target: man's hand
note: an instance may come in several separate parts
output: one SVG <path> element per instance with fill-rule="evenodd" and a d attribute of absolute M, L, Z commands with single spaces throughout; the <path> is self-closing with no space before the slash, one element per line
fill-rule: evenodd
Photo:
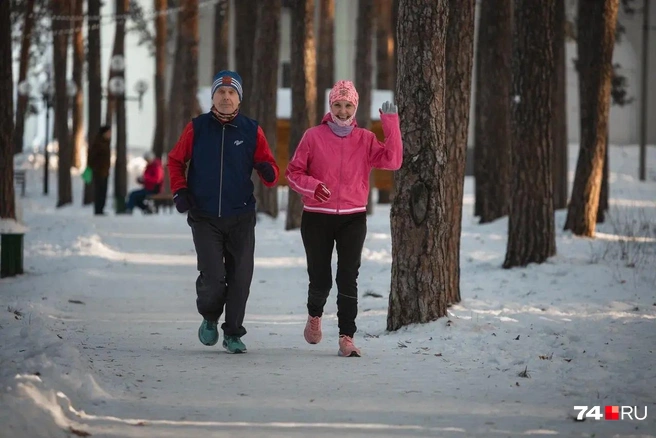
<path fill-rule="evenodd" d="M 321 183 L 317 185 L 317 186 L 314 193 L 314 199 L 318 201 L 323 203 L 328 201 L 331 195 L 331 193 L 329 189 L 322 183 Z"/>
<path fill-rule="evenodd" d="M 175 201 L 176 208 L 181 214 L 186 212 L 195 206 L 195 202 L 191 193 L 187 188 L 182 188 L 175 193 L 173 197 L 174 203 Z"/>
<path fill-rule="evenodd" d="M 273 166 L 267 161 L 263 162 L 255 163 L 254 168 L 259 172 L 262 177 L 266 182 L 271 183 L 275 180 L 275 172 Z"/>

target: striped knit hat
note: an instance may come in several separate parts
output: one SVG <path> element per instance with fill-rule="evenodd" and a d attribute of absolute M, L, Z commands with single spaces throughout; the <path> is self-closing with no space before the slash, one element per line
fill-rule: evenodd
<path fill-rule="evenodd" d="M 235 89 L 238 93 L 240 102 L 242 101 L 243 97 L 242 80 L 238 73 L 228 70 L 222 70 L 215 75 L 212 86 L 211 95 L 212 99 L 214 94 L 219 87 L 224 86 L 229 86 Z"/>

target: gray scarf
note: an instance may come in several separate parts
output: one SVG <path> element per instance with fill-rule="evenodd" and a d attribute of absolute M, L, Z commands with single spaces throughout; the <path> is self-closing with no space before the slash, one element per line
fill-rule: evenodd
<path fill-rule="evenodd" d="M 352 131 L 354 127 L 354 125 L 344 126 L 340 126 L 331 121 L 326 122 L 334 134 L 342 138 L 348 136 Z"/>

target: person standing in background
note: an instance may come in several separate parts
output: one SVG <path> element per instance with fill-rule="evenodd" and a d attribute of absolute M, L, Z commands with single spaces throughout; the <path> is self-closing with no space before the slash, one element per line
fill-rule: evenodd
<path fill-rule="evenodd" d="M 100 128 L 89 149 L 88 162 L 88 166 L 92 171 L 92 182 L 94 189 L 94 215 L 105 215 L 104 210 L 106 201 L 111 162 L 111 128 L 106 125 Z"/>

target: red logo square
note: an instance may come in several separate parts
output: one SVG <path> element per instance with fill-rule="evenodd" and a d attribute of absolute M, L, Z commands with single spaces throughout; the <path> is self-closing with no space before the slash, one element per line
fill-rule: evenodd
<path fill-rule="evenodd" d="M 619 420 L 619 406 L 605 406 L 605 420 Z"/>
<path fill-rule="evenodd" d="M 222 79 L 222 84 L 226 85 L 230 85 L 232 80 L 232 78 L 228 76 L 224 76 Z"/>

